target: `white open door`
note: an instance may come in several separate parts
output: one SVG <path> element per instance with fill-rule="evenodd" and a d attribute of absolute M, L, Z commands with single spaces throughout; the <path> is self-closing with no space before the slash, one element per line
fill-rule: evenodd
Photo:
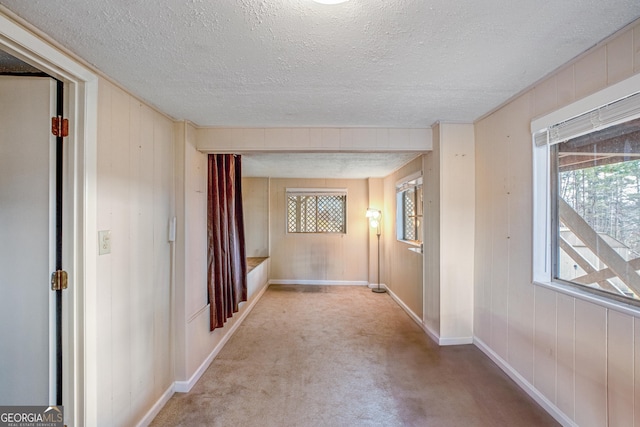
<path fill-rule="evenodd" d="M 42 405 L 55 404 L 55 359 L 55 293 L 51 291 L 51 274 L 55 269 L 55 140 L 50 131 L 51 116 L 55 116 L 56 80 L 46 77 L 28 77 L 0 76 L 0 319 L 0 405 Z"/>

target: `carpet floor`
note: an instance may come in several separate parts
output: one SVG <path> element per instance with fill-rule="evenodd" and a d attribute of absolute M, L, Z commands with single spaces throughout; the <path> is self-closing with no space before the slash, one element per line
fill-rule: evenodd
<path fill-rule="evenodd" d="M 474 345 L 438 347 L 387 294 L 374 294 L 367 287 L 345 286 L 309 286 L 271 285 L 189 394 L 177 393 L 168 402 L 150 426 L 294 426 L 298 427 L 327 426 L 550 426 L 558 424 Z"/>

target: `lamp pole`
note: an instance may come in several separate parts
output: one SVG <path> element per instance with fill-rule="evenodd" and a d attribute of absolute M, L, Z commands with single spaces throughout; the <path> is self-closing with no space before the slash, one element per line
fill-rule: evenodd
<path fill-rule="evenodd" d="M 372 292 L 377 293 L 383 293 L 387 292 L 385 288 L 381 288 L 380 283 L 380 238 L 381 232 L 380 228 L 380 224 L 378 221 L 377 232 L 377 286 L 376 288 L 372 288 Z"/>

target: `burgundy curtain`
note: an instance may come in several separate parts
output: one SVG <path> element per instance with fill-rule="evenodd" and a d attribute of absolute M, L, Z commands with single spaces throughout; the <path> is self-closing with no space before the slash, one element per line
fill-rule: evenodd
<path fill-rule="evenodd" d="M 246 256 L 241 188 L 241 157 L 229 154 L 208 155 L 208 295 L 210 306 L 210 330 L 223 326 L 227 319 L 237 312 L 239 303 L 247 300 L 247 279 Z"/>

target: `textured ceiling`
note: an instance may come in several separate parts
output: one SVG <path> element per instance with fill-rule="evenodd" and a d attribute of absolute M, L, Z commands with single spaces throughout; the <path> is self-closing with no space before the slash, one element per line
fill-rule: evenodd
<path fill-rule="evenodd" d="M 425 128 L 437 121 L 472 122 L 622 27 L 640 17 L 640 0 L 352 0 L 339 5 L 323 5 L 307 0 L 2 0 L 0 4 L 26 20 L 136 95 L 178 120 L 189 120 L 201 126 L 244 127 L 362 127 Z M 387 175 L 415 155 L 410 153 L 308 154 L 269 154 L 249 153 L 244 155 L 243 170 L 246 176 L 356 178 Z"/>
<path fill-rule="evenodd" d="M 202 126 L 280 127 L 315 126 L 429 127 L 436 121 L 471 122 L 639 16 L 640 0 L 354 0 L 338 5 L 323 5 L 307 0 L 2 0 L 1 4 L 22 17 L 135 94 L 176 119 L 188 119 Z"/>

